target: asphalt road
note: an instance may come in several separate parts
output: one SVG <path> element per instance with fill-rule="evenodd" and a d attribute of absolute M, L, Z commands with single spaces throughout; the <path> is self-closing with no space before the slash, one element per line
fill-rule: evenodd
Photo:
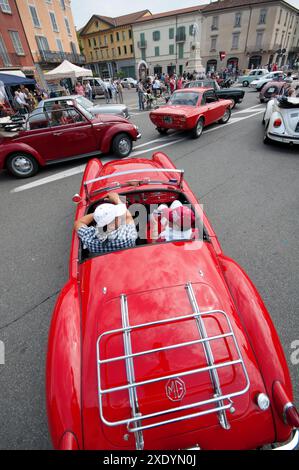
<path fill-rule="evenodd" d="M 299 295 L 298 291 L 299 229 L 298 215 L 299 161 L 299 149 L 280 146 L 265 146 L 262 142 L 263 129 L 261 123 L 263 106 L 259 105 L 256 93 L 246 89 L 245 101 L 235 109 L 230 124 L 213 126 L 207 129 L 199 140 L 193 140 L 185 134 L 172 134 L 161 138 L 150 122 L 147 112 L 139 113 L 136 109 L 137 96 L 134 90 L 124 92 L 132 113 L 132 119 L 140 128 L 143 137 L 135 146 L 134 155 L 148 158 L 158 146 L 169 155 L 178 167 L 185 169 L 185 177 L 202 202 L 226 253 L 243 266 L 259 290 L 270 312 L 283 344 L 293 380 L 296 401 L 299 405 L 298 365 L 293 365 L 290 360 L 292 342 L 299 339 L 298 312 Z M 3 172 L 0 176 L 1 205 L 0 246 L 0 338 L 5 344 L 5 365 L 0 365 L 0 449 L 51 449 L 45 407 L 45 363 L 48 330 L 54 304 L 58 293 L 68 278 L 68 259 L 75 208 L 71 199 L 73 194 L 78 191 L 82 175 L 82 162 L 51 166 L 29 180 L 17 180 Z"/>

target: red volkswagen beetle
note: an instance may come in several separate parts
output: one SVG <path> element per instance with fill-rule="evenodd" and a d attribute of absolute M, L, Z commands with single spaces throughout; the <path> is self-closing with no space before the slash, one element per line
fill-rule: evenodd
<path fill-rule="evenodd" d="M 60 101 L 51 101 L 52 109 L 32 113 L 22 129 L 14 133 L 0 132 L 0 170 L 6 169 L 15 176 L 21 178 L 27 178 L 36 174 L 41 167 L 63 161 L 85 157 L 90 157 L 104 153 L 111 152 L 122 158 L 129 155 L 132 149 L 132 142 L 137 140 L 140 136 L 138 128 L 126 119 L 115 115 L 104 114 L 95 116 L 78 104 L 72 107 L 73 102 L 69 100 L 65 105 Z"/>
<path fill-rule="evenodd" d="M 182 130 L 186 130 L 190 131 L 193 138 L 201 137 L 204 127 L 213 123 L 218 122 L 223 124 L 229 121 L 233 104 L 232 100 L 223 100 L 218 98 L 213 88 L 188 88 L 175 91 L 166 105 L 160 107 L 150 112 L 150 119 L 156 127 L 159 133 L 164 134 L 170 129 Z"/>
<path fill-rule="evenodd" d="M 99 255 L 87 252 L 73 232 L 69 267 L 70 276 L 56 303 L 49 334 L 46 379 L 48 421 L 53 444 L 56 449 L 101 449 L 122 450 L 145 449 L 251 449 L 288 441 L 282 448 L 295 448 L 298 443 L 299 416 L 293 402 L 292 386 L 286 360 L 275 328 L 259 294 L 250 279 L 238 264 L 224 254 L 210 223 L 183 177 L 183 170 L 178 170 L 164 153 L 155 153 L 151 159 L 129 159 L 105 164 L 94 158 L 87 164 L 80 192 L 73 198 L 78 202 L 76 219 L 92 212 L 102 204 L 111 190 L 124 198 L 138 228 L 139 235 L 135 247 Z M 161 204 L 169 206 L 175 200 L 192 210 L 198 232 L 195 238 L 152 242 L 148 236 L 147 225 L 153 210 Z"/>

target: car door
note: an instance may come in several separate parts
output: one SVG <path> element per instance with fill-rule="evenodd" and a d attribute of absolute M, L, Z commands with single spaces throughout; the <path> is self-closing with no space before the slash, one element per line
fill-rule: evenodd
<path fill-rule="evenodd" d="M 26 144 L 38 152 L 42 159 L 47 160 L 53 158 L 55 151 L 52 141 L 52 130 L 49 117 L 41 108 L 39 112 L 36 112 L 29 117 L 26 124 L 26 131 L 22 134 L 21 139 L 22 143 Z"/>
<path fill-rule="evenodd" d="M 88 119 L 74 107 L 70 107 L 62 109 L 62 118 L 60 109 L 59 111 L 59 119 L 56 119 L 55 114 L 58 114 L 56 110 L 52 110 L 51 115 L 51 121 L 52 141 L 48 143 L 55 148 L 55 155 L 47 158 L 48 162 L 52 160 L 58 160 L 91 154 L 98 152 L 97 141 L 94 134 L 92 122 Z"/>
<path fill-rule="evenodd" d="M 223 111 L 218 98 L 216 95 L 214 90 L 207 90 L 203 95 L 202 102 L 205 106 L 206 111 L 205 112 L 205 121 L 206 125 L 208 125 L 219 120 L 222 117 Z"/>

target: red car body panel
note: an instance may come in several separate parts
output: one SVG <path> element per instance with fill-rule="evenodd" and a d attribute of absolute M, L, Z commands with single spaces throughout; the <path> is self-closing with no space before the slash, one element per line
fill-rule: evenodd
<path fill-rule="evenodd" d="M 178 93 L 189 93 L 193 92 L 199 95 L 199 99 L 196 106 L 178 105 L 164 105 L 155 110 L 150 112 L 150 119 L 158 128 L 173 129 L 190 130 L 194 128 L 199 118 L 203 117 L 205 126 L 216 122 L 222 118 L 227 108 L 232 106 L 231 100 L 219 100 L 214 103 L 210 103 L 202 105 L 201 103 L 201 99 L 204 92 L 209 90 L 214 91 L 212 88 L 190 88 L 178 90 Z M 171 118 L 171 122 L 164 121 L 170 118 Z"/>
<path fill-rule="evenodd" d="M 215 413 L 184 420 L 143 431 L 145 449 L 183 449 L 197 444 L 203 449 L 251 449 L 289 438 L 293 428 L 284 423 L 280 412 L 274 403 L 273 386 L 278 381 L 282 384 L 287 400 L 292 401 L 292 387 L 286 362 L 278 336 L 264 304 L 249 278 L 235 262 L 225 256 L 209 222 L 199 205 L 196 210 L 202 219 L 210 241 L 178 242 L 145 245 L 91 258 L 79 263 L 78 259 L 79 243 L 77 235 L 73 234 L 70 261 L 70 279 L 58 298 L 50 329 L 47 362 L 47 406 L 50 431 L 54 447 L 58 449 L 135 449 L 134 433 L 128 433 L 125 425 L 109 426 L 100 418 L 96 356 L 98 336 L 103 332 L 121 327 L 121 320 L 119 299 L 122 293 L 127 294 L 131 325 L 193 313 L 184 288 L 186 281 L 192 283 L 200 311 L 222 310 L 226 312 L 231 322 L 250 380 L 248 391 L 234 399 L 234 414 L 228 413 L 230 430 L 222 429 Z M 178 354 L 177 350 L 133 360 L 138 380 L 163 376 L 174 371 L 178 374 L 192 368 L 195 356 L 201 367 L 205 362 L 203 351 L 195 344 Z M 133 159 L 112 162 L 103 166 L 98 160 L 91 160 L 86 167 L 80 192 L 81 200 L 77 207 L 76 218 L 82 217 L 92 202 L 105 196 L 105 191 L 87 201 L 83 181 L 129 169 L 153 168 L 152 179 L 157 177 L 156 168 L 174 168 L 172 162 L 163 153 L 157 153 L 151 160 Z M 196 328 L 191 321 L 178 326 L 168 325 L 162 334 L 157 330 L 151 330 L 146 334 L 136 334 L 134 352 L 160 345 L 167 345 L 196 338 Z M 142 413 L 165 409 L 170 404 L 165 392 L 165 383 L 157 382 L 138 392 L 139 404 Z M 130 416 L 128 391 L 120 391 L 103 397 L 103 411 L 105 420 L 114 421 Z M 202 399 L 213 393 L 208 373 L 203 373 L 198 381 L 198 375 L 185 376 L 186 390 L 185 403 L 195 397 Z M 113 365 L 101 370 L 101 388 L 115 387 L 126 381 L 125 366 Z M 247 386 L 236 364 L 219 372 L 223 391 L 232 386 L 242 388 Z M 123 355 L 122 338 L 106 336 L 101 344 L 101 358 Z M 234 351 L 228 340 L 222 340 L 214 350 L 219 356 L 234 360 Z M 205 322 L 210 334 L 216 335 L 225 330 L 224 323 L 213 315 Z M 261 411 L 256 402 L 256 395 L 262 392 L 269 396 L 271 405 L 266 411 Z M 198 202 L 185 180 L 180 190 L 194 206 Z M 147 186 L 142 184 L 137 188 L 123 188 L 118 192 L 125 193 L 148 190 Z M 93 183 L 89 191 L 98 191 L 106 185 L 104 181 Z M 165 179 L 165 189 L 174 189 L 168 187 L 169 176 L 159 173 L 159 180 Z M 153 186 L 150 191 L 161 191 L 161 185 Z M 125 177 L 117 177 L 117 181 L 125 181 Z M 130 176 L 133 180 L 137 173 Z"/>
<path fill-rule="evenodd" d="M 38 162 L 40 166 L 44 166 L 52 162 L 66 159 L 76 157 L 99 153 L 106 153 L 110 151 L 113 138 L 118 134 L 125 133 L 129 135 L 133 141 L 137 140 L 138 132 L 133 124 L 124 118 L 112 115 L 101 115 L 91 120 L 84 116 L 85 121 L 72 124 L 68 124 L 52 127 L 20 131 L 17 135 L 0 138 L 0 170 L 5 168 L 7 157 L 16 152 L 23 152 L 32 155 Z"/>

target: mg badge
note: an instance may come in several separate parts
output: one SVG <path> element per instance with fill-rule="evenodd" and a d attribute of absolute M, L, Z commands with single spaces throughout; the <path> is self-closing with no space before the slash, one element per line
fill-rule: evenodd
<path fill-rule="evenodd" d="M 180 378 L 175 378 L 169 380 L 166 385 L 166 394 L 168 398 L 172 401 L 180 401 L 184 397 L 186 393 L 186 389 L 185 384 Z"/>

